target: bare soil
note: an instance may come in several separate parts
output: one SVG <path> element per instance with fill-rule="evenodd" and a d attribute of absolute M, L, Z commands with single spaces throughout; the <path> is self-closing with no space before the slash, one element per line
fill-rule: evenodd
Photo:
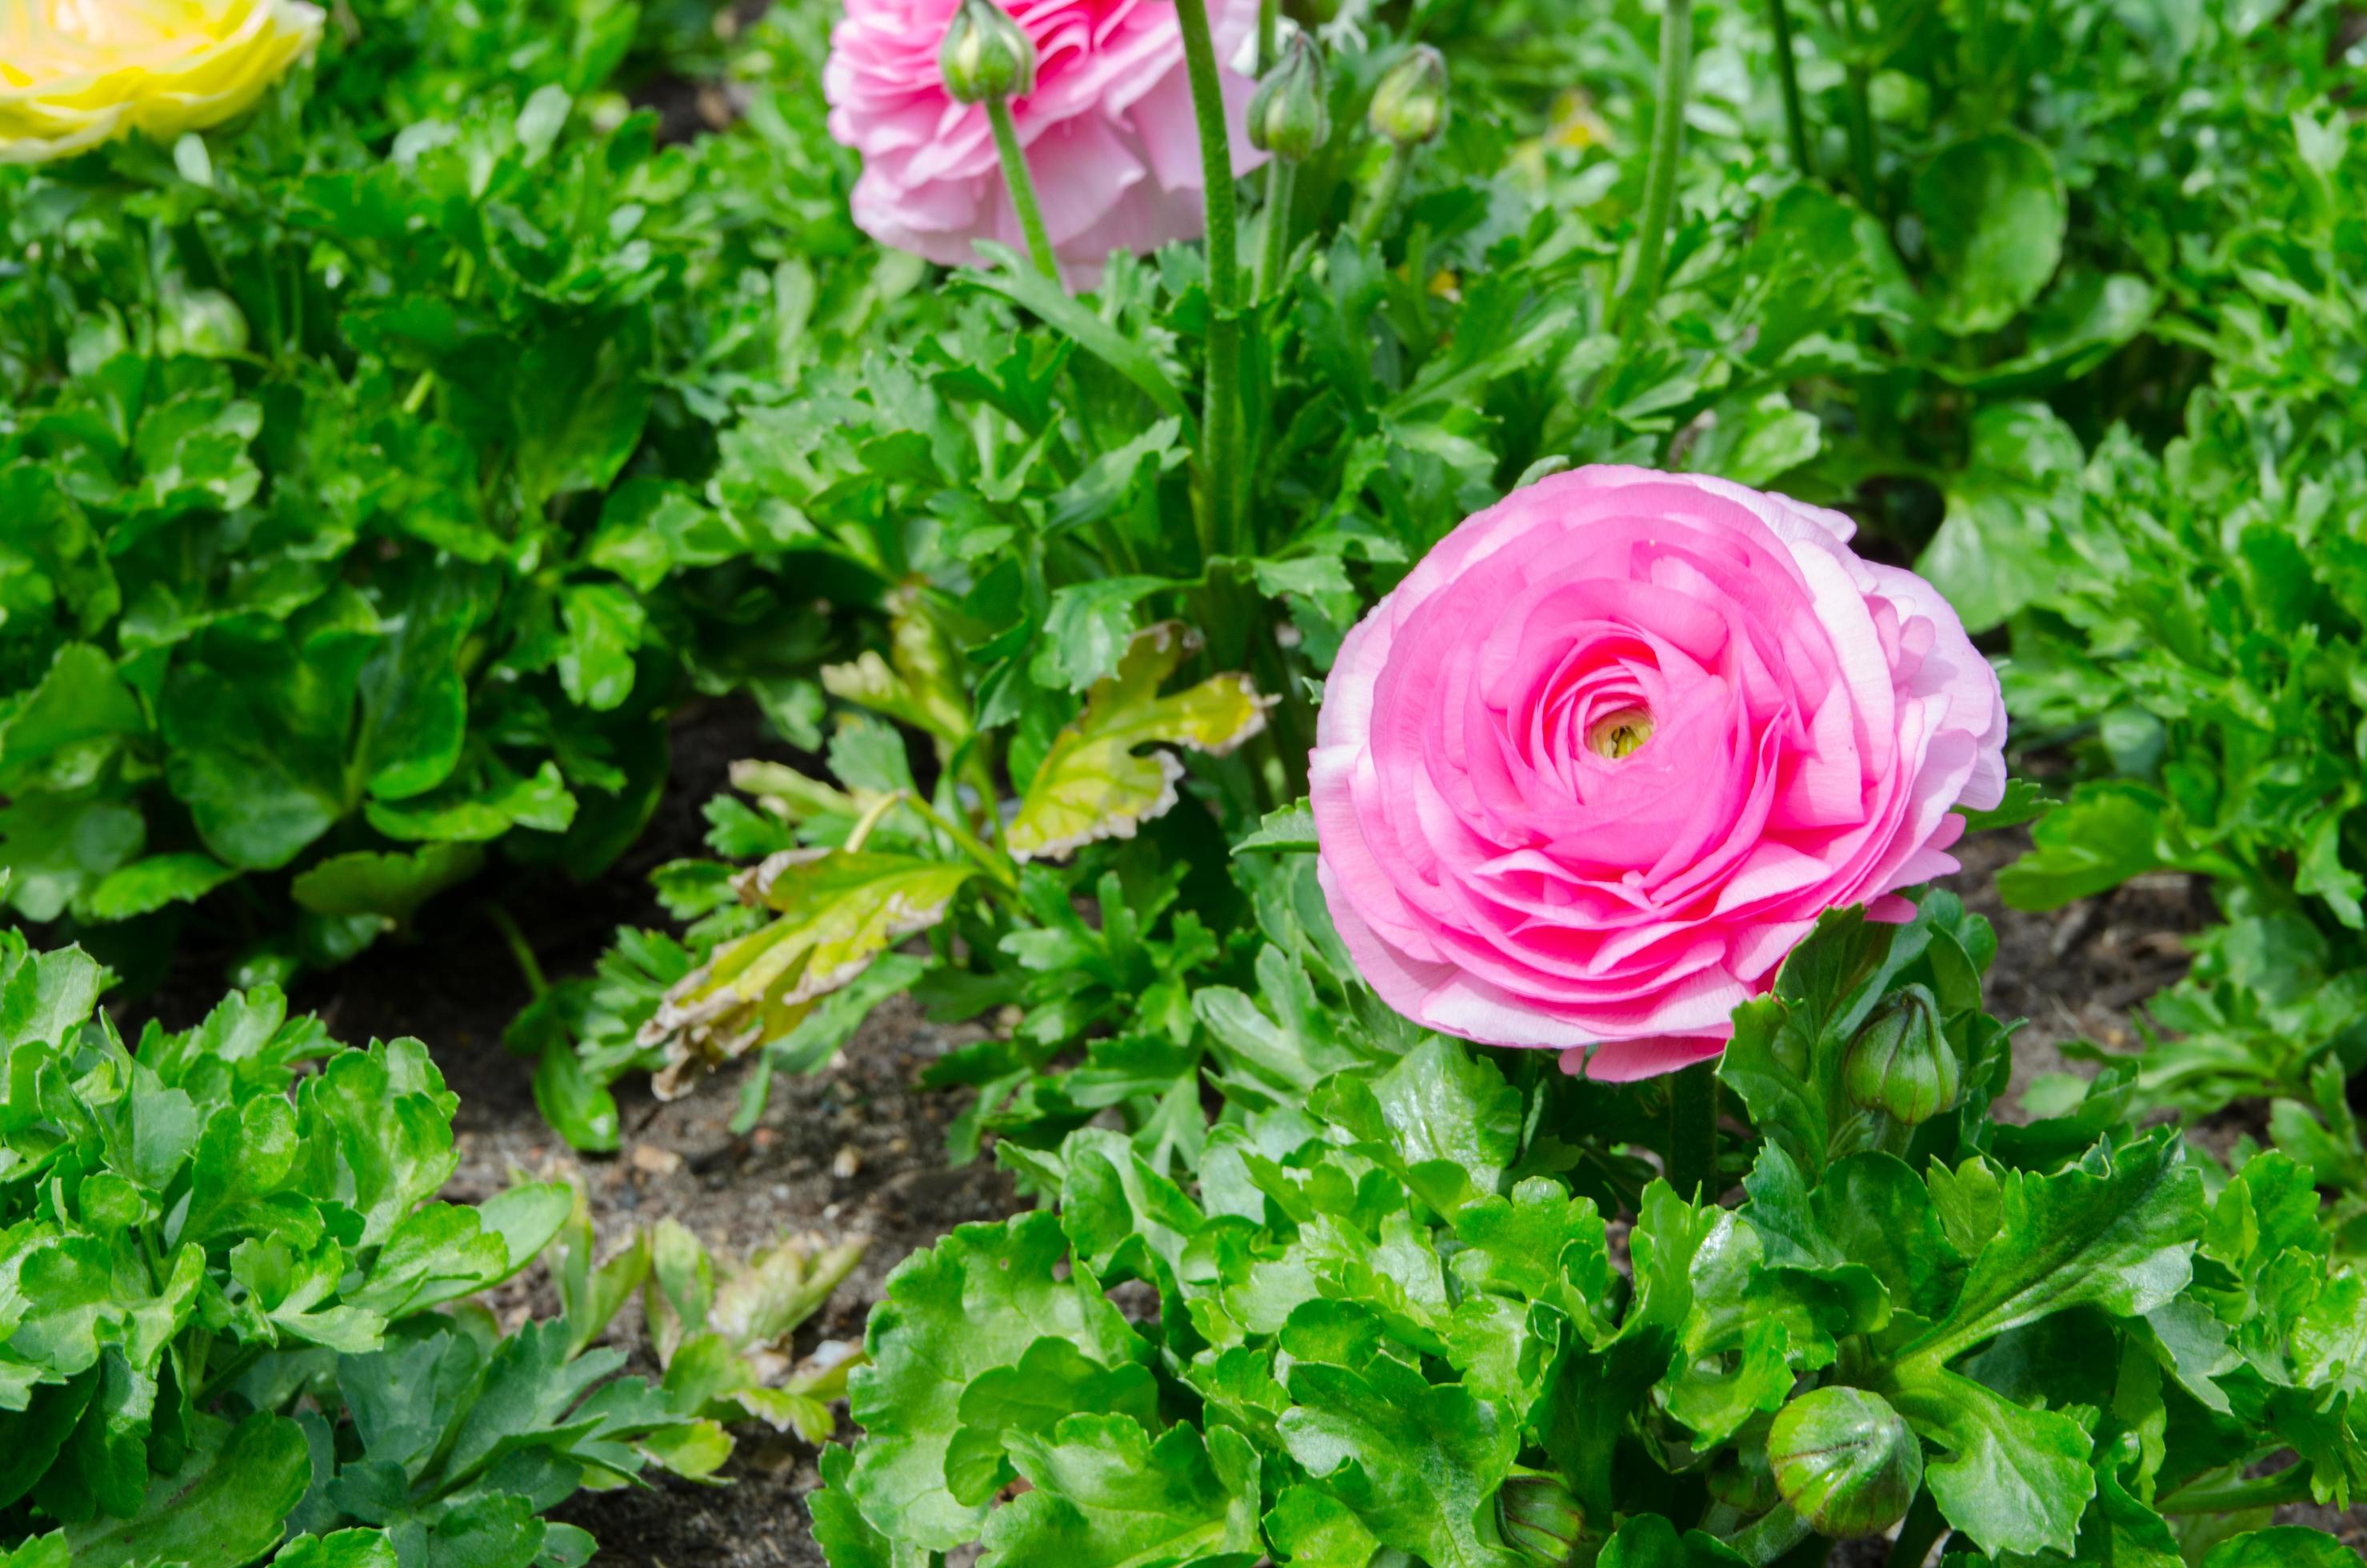
<path fill-rule="evenodd" d="M 619 1156 L 580 1160 L 545 1128 L 530 1096 L 530 1064 L 502 1049 L 502 1029 L 528 999 L 527 983 L 481 911 L 482 885 L 434 905 L 409 943 L 383 943 L 344 970 L 304 985 L 295 998 L 350 1041 L 413 1035 L 425 1040 L 461 1102 L 458 1127 L 461 1163 L 447 1195 L 479 1200 L 523 1174 L 546 1176 L 572 1165 L 587 1181 L 604 1243 L 621 1240 L 636 1223 L 670 1215 L 710 1242 L 742 1251 L 787 1233 L 869 1238 L 866 1259 L 805 1334 L 810 1341 L 856 1339 L 894 1265 L 961 1222 L 1002 1218 L 1017 1205 L 1010 1182 L 987 1162 L 947 1167 L 944 1130 L 967 1099 L 917 1087 L 918 1074 L 966 1034 L 933 1026 L 906 1002 L 882 1006 L 825 1074 L 777 1084 L 762 1122 L 744 1139 L 728 1131 L 739 1085 L 728 1075 L 672 1104 L 656 1104 L 639 1083 L 618 1085 L 626 1139 Z M 1990 976 L 1991 1011 L 2028 1020 L 2017 1040 L 2017 1092 L 2040 1074 L 2088 1071 L 2059 1052 L 2068 1040 L 2135 1050 L 2133 1014 L 2145 997 L 2184 972 L 2183 937 L 2208 918 L 2207 904 L 2180 878 L 2149 879 L 2063 911 L 2032 915 L 2001 907 L 1993 875 L 2026 846 L 2020 834 L 1995 834 L 1965 845 L 1955 890 L 1997 926 L 2000 951 Z M 602 1545 L 598 1563 L 638 1568 L 821 1568 L 802 1501 L 819 1482 L 811 1449 L 745 1432 L 720 1487 L 674 1481 L 573 1499 L 557 1516 L 592 1530 Z M 663 924 L 644 881 L 651 866 L 700 850 L 701 804 L 722 787 L 730 762 L 752 755 L 792 761 L 749 705 L 726 701 L 687 712 L 675 723 L 673 776 L 658 818 L 629 858 L 596 885 L 576 886 L 542 875 L 513 879 L 499 893 L 554 979 L 588 970 L 617 923 Z M 185 972 L 168 992 L 127 1009 L 190 1022 L 220 990 L 213 974 Z M 2293 1509 L 2280 1517 L 2335 1530 L 2367 1557 L 2367 1515 Z M 496 1303 L 512 1318 L 556 1309 L 538 1273 Z M 1831 1568 L 1885 1568 L 1887 1542 L 1838 1548 Z M 644 1358 L 638 1303 L 620 1313 L 610 1338 Z M 2244 1128 L 2241 1120 L 2195 1131 L 2205 1146 L 2223 1148 Z"/>

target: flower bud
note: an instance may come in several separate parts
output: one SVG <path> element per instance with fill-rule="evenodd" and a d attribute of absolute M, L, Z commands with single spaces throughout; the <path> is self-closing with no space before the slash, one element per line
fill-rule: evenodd
<path fill-rule="evenodd" d="M 1854 1388 L 1829 1385 L 1797 1397 L 1778 1413 L 1769 1432 L 1768 1457 L 1779 1493 L 1794 1511 L 1823 1535 L 1839 1540 L 1863 1540 L 1880 1535 L 1905 1517 L 1922 1483 L 1923 1461 L 1919 1441 L 1901 1416 L 1880 1396 Z"/>
<path fill-rule="evenodd" d="M 1261 78 L 1248 114 L 1248 136 L 1253 146 L 1293 164 L 1308 158 L 1328 140 L 1331 129 L 1321 53 L 1310 36 L 1304 31 L 1295 32 L 1277 62 Z"/>
<path fill-rule="evenodd" d="M 1586 1527 L 1583 1506 L 1558 1475 L 1515 1467 L 1498 1492 L 1497 1506 L 1501 1534 L 1507 1544 L 1546 1568 L 1565 1568 L 1573 1559 Z"/>
<path fill-rule="evenodd" d="M 1883 1111 L 1904 1126 L 1918 1126 L 1956 1104 L 1961 1085 L 1961 1071 L 1957 1057 L 1939 1026 L 1937 1006 L 1928 990 L 1912 984 L 1886 999 L 1861 1028 L 1850 1044 L 1844 1065 L 1844 1086 L 1852 1103 L 1864 1109 Z"/>
<path fill-rule="evenodd" d="M 948 95 L 965 105 L 1025 95 L 1034 90 L 1036 58 L 1030 38 L 994 0 L 963 0 L 946 29 L 939 51 L 939 65 Z"/>
<path fill-rule="evenodd" d="M 1367 119 L 1374 133 L 1399 147 L 1410 147 L 1435 139 L 1446 121 L 1447 64 L 1439 51 L 1429 45 L 1419 45 L 1382 77 L 1372 100 Z"/>

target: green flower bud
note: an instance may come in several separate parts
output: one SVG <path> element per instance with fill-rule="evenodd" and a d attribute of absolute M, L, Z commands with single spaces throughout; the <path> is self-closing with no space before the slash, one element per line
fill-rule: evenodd
<path fill-rule="evenodd" d="M 1827 1538 L 1860 1540 L 1882 1534 L 1906 1516 L 1922 1484 L 1923 1460 L 1918 1438 L 1890 1404 L 1877 1395 L 1853 1388 L 1829 1385 L 1799 1396 L 1779 1412 L 1771 1426 L 1767 1452 L 1778 1491 L 1792 1509 Z"/>
<path fill-rule="evenodd" d="M 1583 1506 L 1558 1475 L 1515 1467 L 1498 1492 L 1497 1506 L 1501 1539 L 1530 1560 L 1547 1568 L 1565 1568 L 1573 1559 L 1585 1530 L 1586 1519 Z"/>
<path fill-rule="evenodd" d="M 1444 126 L 1447 114 L 1447 74 L 1444 57 L 1433 47 L 1420 44 L 1382 77 L 1372 100 L 1367 119 L 1374 133 L 1400 147 L 1409 147 L 1433 140 Z"/>
<path fill-rule="evenodd" d="M 1308 32 L 1294 32 L 1279 61 L 1261 78 L 1248 114 L 1248 135 L 1253 146 L 1292 164 L 1310 157 L 1328 139 L 1331 131 L 1321 52 Z"/>
<path fill-rule="evenodd" d="M 939 51 L 939 65 L 948 95 L 960 103 L 970 104 L 1023 96 L 1034 91 L 1036 55 L 1028 36 L 994 0 L 963 0 L 946 29 Z"/>
<path fill-rule="evenodd" d="M 1956 1104 L 1962 1084 L 1958 1058 L 1939 1026 L 1937 1003 L 1924 987 L 1912 984 L 1886 1000 L 1852 1040 L 1844 1065 L 1844 1086 L 1852 1103 L 1864 1109 L 1883 1111 L 1904 1126 L 1918 1126 Z"/>

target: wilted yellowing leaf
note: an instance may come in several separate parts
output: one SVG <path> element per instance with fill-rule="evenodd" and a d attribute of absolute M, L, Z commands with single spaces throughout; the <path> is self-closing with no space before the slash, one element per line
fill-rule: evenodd
<path fill-rule="evenodd" d="M 934 926 L 975 868 L 900 855 L 826 849 L 790 851 L 770 857 L 740 879 L 742 898 L 779 912 L 767 926 L 719 948 L 709 960 L 674 986 L 640 1034 L 640 1044 L 665 1046 L 666 1061 L 651 1085 L 661 1099 L 676 1098 L 709 1069 L 794 1028 L 820 999 L 857 978 L 879 954 L 907 937 Z"/>
<path fill-rule="evenodd" d="M 1272 699 L 1260 697 L 1246 676 L 1226 673 L 1164 698 L 1158 687 L 1199 646 L 1196 633 L 1172 620 L 1136 632 L 1116 672 L 1093 686 L 1081 718 L 1058 734 L 1006 830 L 1006 846 L 1017 860 L 1066 856 L 1088 842 L 1132 835 L 1141 824 L 1172 808 L 1184 767 L 1171 750 L 1139 754 L 1137 748 L 1162 742 L 1222 756 L 1262 731 Z"/>

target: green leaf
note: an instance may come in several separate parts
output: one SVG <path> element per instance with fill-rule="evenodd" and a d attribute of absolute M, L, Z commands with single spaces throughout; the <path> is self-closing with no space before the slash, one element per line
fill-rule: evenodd
<path fill-rule="evenodd" d="M 636 310 L 601 322 L 586 321 L 568 330 L 539 335 L 521 358 L 510 381 L 517 440 L 515 461 L 518 486 L 530 511 L 537 511 L 551 497 L 577 491 L 603 491 L 612 483 L 638 445 L 651 409 L 651 389 L 645 378 L 651 337 L 647 311 Z"/>
<path fill-rule="evenodd" d="M 1943 377 L 1963 386 L 1984 392 L 2031 391 L 2087 376 L 2143 328 L 2159 306 L 2160 295 L 2151 283 L 2129 273 L 2069 272 L 2040 301 L 2030 320 L 2025 346 L 2020 354 L 1975 369 L 1961 368 L 1943 360 L 1932 367 Z"/>
<path fill-rule="evenodd" d="M 1680 1537 L 1673 1524 L 1658 1515 L 1644 1514 L 1625 1520 L 1598 1559 L 1599 1568 L 1736 1568 L 1749 1562 L 1715 1538 L 1694 1529 Z"/>
<path fill-rule="evenodd" d="M 322 1536 L 303 1536 L 291 1540 L 271 1558 L 272 1568 L 398 1568 L 399 1557 L 392 1542 L 383 1531 L 350 1528 Z"/>
<path fill-rule="evenodd" d="M 1066 1340 L 1093 1362 L 1113 1369 L 1140 1358 L 1144 1348 L 1084 1267 L 1059 1276 L 1070 1249 L 1056 1215 L 1036 1211 L 1002 1223 L 961 1226 L 935 1247 L 916 1254 L 890 1274 L 882 1302 L 873 1312 L 865 1343 L 872 1364 L 855 1373 L 851 1382 L 851 1409 L 867 1433 L 844 1486 L 865 1518 L 891 1520 L 899 1540 L 930 1551 L 947 1551 L 975 1539 L 987 1509 L 961 1502 L 947 1487 L 946 1455 L 958 1426 L 961 1395 L 979 1375 L 1019 1361 L 1031 1346 L 1047 1336 Z"/>
<path fill-rule="evenodd" d="M 483 851 L 470 844 L 431 844 L 414 852 L 357 851 L 323 860 L 293 880 L 290 894 L 300 906 L 326 916 L 379 915 L 401 926 L 435 895 L 469 879 L 483 865 Z"/>
<path fill-rule="evenodd" d="M 1914 200 L 1942 288 L 1934 304 L 1934 319 L 1942 329 L 1959 336 L 1995 331 L 2034 300 L 2053 275 L 2061 255 L 2069 210 L 2062 181 L 2045 147 L 2016 131 L 1999 131 L 1951 143 L 1925 163 L 1915 179 Z"/>
<path fill-rule="evenodd" d="M 359 674 L 357 687 L 361 709 L 361 731 L 355 766 L 373 798 L 400 801 L 425 793 L 443 782 L 458 764 L 468 725 L 468 694 L 460 665 L 460 647 L 481 616 L 472 579 L 463 572 L 429 573 L 423 587 L 411 594 Z"/>
<path fill-rule="evenodd" d="M 296 1422 L 259 1412 L 198 1443 L 176 1472 L 156 1477 L 137 1514 L 127 1519 L 106 1518 L 67 1529 L 67 1540 L 75 1568 L 130 1568 L 154 1562 L 185 1562 L 191 1568 L 244 1568 L 279 1542 L 284 1520 L 303 1495 L 312 1478 L 311 1455 L 302 1432 Z"/>
<path fill-rule="evenodd" d="M 571 701 L 598 712 L 621 706 L 632 690 L 635 676 L 634 653 L 641 642 L 647 619 L 642 604 L 623 586 L 605 582 L 570 584 L 559 601 L 564 636 L 556 663 L 561 686 Z"/>
<path fill-rule="evenodd" d="M 1282 1488 L 1264 1523 L 1272 1545 L 1286 1554 L 1294 1568 L 1368 1568 L 1383 1545 L 1348 1506 L 1316 1484 L 1296 1483 Z"/>
<path fill-rule="evenodd" d="M 2042 818 L 2033 832 L 2033 850 L 1998 873 L 1999 892 L 2010 907 L 2046 911 L 2109 890 L 2133 878 L 2173 862 L 2164 840 L 2166 802 L 2157 792 L 2135 784 L 2109 782 L 2082 785 L 2068 801 Z"/>
<path fill-rule="evenodd" d="M 1040 685 L 1082 692 L 1111 676 L 1137 642 L 1136 608 L 1146 597 L 1172 586 L 1167 579 L 1140 575 L 1102 577 L 1063 586 L 1054 594 L 1031 672 Z"/>
<path fill-rule="evenodd" d="M 364 808 L 370 825 L 390 837 L 406 841 L 486 841 L 521 826 L 553 833 L 565 832 L 574 820 L 578 802 L 564 784 L 556 763 L 546 759 L 531 776 L 521 778 L 494 764 L 483 781 L 458 780 L 425 795 L 401 801 L 370 800 Z"/>
<path fill-rule="evenodd" d="M 34 922 L 53 920 L 78 901 L 87 897 L 140 852 L 146 839 L 146 825 L 137 809 L 106 801 L 72 801 L 44 794 L 28 794 L 0 811 L 0 867 L 7 875 L 6 901 Z"/>
<path fill-rule="evenodd" d="M 1930 1369 L 1927 1363 L 1882 1390 L 1919 1433 L 1948 1450 L 1949 1456 L 1926 1464 L 1926 1483 L 1948 1521 L 1990 1552 L 2073 1552 L 2079 1520 L 2097 1487 L 2090 1438 L 2081 1425 L 2063 1414 L 2019 1406 L 1961 1373 Z"/>
<path fill-rule="evenodd" d="M 1998 807 L 1985 811 L 1959 807 L 1968 833 L 2012 827 L 2039 819 L 2062 801 L 2046 794 L 2041 786 L 2026 778 L 2009 779 L 2004 795 Z"/>
<path fill-rule="evenodd" d="M 148 725 L 140 703 L 105 653 L 90 643 L 70 642 L 60 646 L 40 679 L 0 722 L 0 776 L 15 791 L 29 785 L 62 792 L 88 787 L 124 738 L 146 733 Z"/>
<path fill-rule="evenodd" d="M 963 1502 L 973 1506 L 990 1501 L 1016 1473 L 1006 1461 L 1006 1437 L 1020 1434 L 1048 1434 L 1071 1415 L 1086 1411 L 1135 1421 L 1145 1433 L 1159 1426 L 1157 1385 L 1148 1368 L 1131 1361 L 1111 1369 L 1091 1359 L 1064 1339 L 1047 1338 L 1035 1341 L 1013 1366 L 991 1369 L 976 1378 L 962 1394 L 958 1411 L 961 1426 L 949 1448 L 945 1467 L 950 1491 Z"/>
<path fill-rule="evenodd" d="M 1368 1142 L 1388 1150 L 1425 1198 L 1450 1214 L 1460 1206 L 1460 1195 L 1492 1196 L 1519 1150 L 1523 1108 L 1522 1096 L 1507 1083 L 1499 1068 L 1458 1042 L 1433 1035 L 1376 1077 L 1340 1074 L 1319 1090 L 1309 1108 Z"/>
<path fill-rule="evenodd" d="M 1267 705 L 1242 675 L 1219 675 L 1181 692 L 1161 697 L 1160 686 L 1197 646 L 1197 639 L 1178 623 L 1165 622 L 1135 633 L 1114 674 L 1095 682 L 1077 722 L 1059 732 L 1030 781 L 1006 832 L 1006 847 L 1019 860 L 1066 857 L 1089 842 L 1133 835 L 1142 822 L 1161 816 L 1175 804 L 1184 765 L 1169 750 L 1138 756 L 1136 748 L 1155 744 L 1176 744 L 1222 756 L 1263 730 Z"/>
<path fill-rule="evenodd" d="M 888 1538 L 866 1519 L 852 1500 L 847 1487 L 854 1460 L 854 1451 L 839 1444 L 823 1445 L 818 1460 L 822 1486 L 806 1498 L 814 1538 L 831 1568 L 918 1568 L 928 1555 Z"/>
<path fill-rule="evenodd" d="M 12 1550 L 0 1554 L 0 1568 L 74 1568 L 64 1530 L 59 1529 L 26 1540 Z"/>
<path fill-rule="evenodd" d="M 154 855 L 131 862 L 108 874 L 83 897 L 78 911 L 86 918 L 100 922 L 125 920 L 153 912 L 170 903 L 194 902 L 239 875 L 235 870 L 201 853 Z"/>
<path fill-rule="evenodd" d="M 619 1146 L 619 1115 L 614 1097 L 607 1086 L 595 1082 L 585 1068 L 573 1040 L 562 1033 L 547 1040 L 539 1055 L 532 1086 L 537 1106 L 546 1121 L 577 1151 L 609 1153 Z"/>
<path fill-rule="evenodd" d="M 1145 348 L 1076 301 L 1066 290 L 1003 246 L 980 241 L 977 249 L 1000 264 L 993 269 L 959 274 L 962 281 L 1000 293 L 1036 314 L 1063 336 L 1105 362 L 1146 394 L 1159 413 L 1183 421 L 1197 441 L 1196 427 L 1184 396 L 1165 369 Z"/>
<path fill-rule="evenodd" d="M 2202 1568 L 2354 1568 L 2358 1554 L 2333 1538 L 2312 1529 L 2296 1527 L 2279 1527 L 2237 1536 L 2213 1548 L 2203 1559 Z"/>
<path fill-rule="evenodd" d="M 277 869 L 344 817 L 358 794 L 346 755 L 360 671 L 373 649 L 375 635 L 332 624 L 299 640 L 276 624 L 218 627 L 175 660 L 160 706 L 172 790 L 187 805 L 208 849 L 229 865 L 250 869 Z"/>
<path fill-rule="evenodd" d="M 1974 633 L 1993 629 L 2028 605 L 2044 602 L 2059 589 L 2071 563 L 2065 538 L 2078 517 L 2078 483 L 2086 459 L 2076 433 L 2043 403 L 2015 403 L 1986 405 L 1974 415 L 1972 461 L 1948 483 L 1945 517 L 1915 568 L 1944 594 Z"/>
<path fill-rule="evenodd" d="M 2078 1165 L 2051 1176 L 2009 1171 L 2003 1177 L 2000 1228 L 1974 1260 L 1956 1301 L 1947 1315 L 1902 1350 L 1902 1358 L 1944 1361 L 2006 1330 L 2074 1307 L 2092 1306 L 2120 1317 L 2138 1317 L 2176 1297 L 2191 1277 L 2193 1254 L 2203 1229 L 2203 1183 L 2173 1130 L 2166 1129 L 2114 1151 L 2101 1144 Z"/>
<path fill-rule="evenodd" d="M 1517 1568 L 1524 1561 L 1498 1540 L 1490 1503 L 1519 1451 L 1520 1421 L 1457 1386 L 1433 1386 L 1403 1363 L 1381 1355 L 1356 1368 L 1297 1360 L 1285 1379 L 1295 1403 L 1277 1423 L 1283 1444 L 1318 1485 L 1350 1509 L 1376 1539 L 1441 1568 Z"/>
<path fill-rule="evenodd" d="M 1310 852 L 1319 848 L 1309 802 L 1303 800 L 1264 814 L 1258 827 L 1234 843 L 1232 852 L 1236 855 L 1256 852 Z"/>
<path fill-rule="evenodd" d="M 1174 1426 L 1154 1440 L 1130 1415 L 1079 1414 L 1062 1421 L 1048 1434 L 1021 1430 L 1005 1438 L 1014 1465 L 1032 1488 L 993 1514 L 985 1530 L 980 1568 L 1017 1568 L 1056 1562 L 1084 1568 L 1123 1568 L 1152 1562 L 1179 1567 L 1224 1560 L 1246 1566 L 1261 1555 L 1259 1462 L 1247 1439 L 1221 1426 L 1203 1437 L 1190 1426 Z"/>

